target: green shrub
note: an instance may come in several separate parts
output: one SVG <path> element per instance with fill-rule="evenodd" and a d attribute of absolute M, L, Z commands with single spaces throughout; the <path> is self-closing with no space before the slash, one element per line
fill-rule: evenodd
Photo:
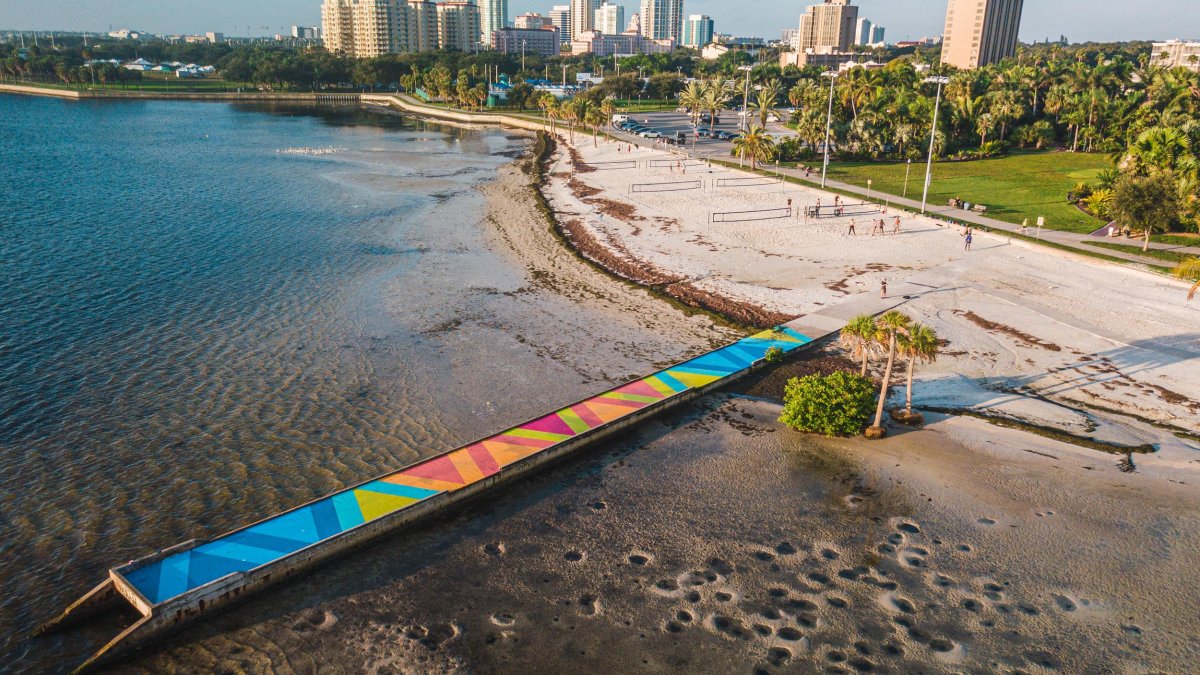
<path fill-rule="evenodd" d="M 792 379 L 786 384 L 784 409 L 779 421 L 795 430 L 822 434 L 828 436 L 852 436 L 861 433 L 874 412 L 875 404 L 875 388 L 870 380 L 853 373 L 837 372 L 827 376 L 813 375 Z"/>
<path fill-rule="evenodd" d="M 781 362 L 783 360 L 785 353 L 780 347 L 772 346 L 764 353 L 764 360 L 769 364 L 773 364 Z"/>

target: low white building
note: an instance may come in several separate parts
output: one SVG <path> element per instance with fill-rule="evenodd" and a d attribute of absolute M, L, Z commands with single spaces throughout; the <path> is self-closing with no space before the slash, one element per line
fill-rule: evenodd
<path fill-rule="evenodd" d="M 1168 68 L 1184 67 L 1195 72 L 1200 72 L 1200 41 L 1169 40 L 1165 42 L 1157 42 L 1153 44 L 1151 64 Z"/>

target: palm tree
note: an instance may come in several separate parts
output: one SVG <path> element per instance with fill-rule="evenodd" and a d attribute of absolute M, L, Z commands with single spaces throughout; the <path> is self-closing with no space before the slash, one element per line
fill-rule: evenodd
<path fill-rule="evenodd" d="M 1195 281 L 1188 294 L 1187 299 L 1192 300 L 1200 289 L 1200 258 L 1195 258 L 1185 261 L 1179 264 L 1174 271 L 1175 276 L 1187 280 L 1191 280 Z"/>
<path fill-rule="evenodd" d="M 698 125 L 700 115 L 705 102 L 706 90 L 705 86 L 698 81 L 694 80 L 688 84 L 686 88 L 679 94 L 679 103 L 688 109 L 693 126 Z"/>
<path fill-rule="evenodd" d="M 588 125 L 592 127 L 593 133 L 593 141 L 594 147 L 598 147 L 598 135 L 600 127 L 604 125 L 606 119 L 606 115 L 600 106 L 590 105 L 584 113 L 583 121 Z"/>
<path fill-rule="evenodd" d="M 556 102 L 556 98 L 548 92 L 544 92 L 536 98 L 537 106 L 543 111 L 543 128 L 545 128 L 547 120 L 550 120 L 550 111 Z M 551 122 L 551 131 L 553 134 L 553 122 Z"/>
<path fill-rule="evenodd" d="M 757 113 L 761 127 L 765 127 L 770 117 L 774 114 L 778 91 L 778 87 L 773 85 L 758 90 L 754 99 L 749 103 L 749 107 Z"/>
<path fill-rule="evenodd" d="M 564 101 L 558 106 L 559 112 L 559 116 L 568 123 L 569 131 L 569 142 L 574 146 L 574 138 L 573 134 L 575 125 L 579 120 L 579 104 L 583 99 L 573 99 Z"/>
<path fill-rule="evenodd" d="M 750 157 L 752 170 L 756 170 L 758 162 L 768 162 L 774 157 L 775 149 L 774 141 L 765 131 L 762 127 L 753 127 L 744 135 L 734 140 L 733 145 L 740 157 Z"/>
<path fill-rule="evenodd" d="M 850 351 L 854 358 L 861 360 L 860 376 L 867 377 L 869 359 L 878 354 L 880 349 L 880 345 L 876 338 L 878 330 L 874 317 L 870 315 L 859 315 L 850 320 L 841 330 L 839 334 L 839 342 L 842 347 Z"/>
<path fill-rule="evenodd" d="M 877 338 L 882 342 L 886 340 L 888 356 L 884 372 L 874 423 L 868 431 L 880 438 L 886 433 L 882 425 L 884 408 L 891 382 L 891 377 L 897 351 L 897 344 L 898 336 L 908 334 L 911 320 L 908 316 L 900 312 L 891 310 L 879 317 L 876 322 L 878 329 Z"/>
<path fill-rule="evenodd" d="M 611 127 L 614 114 L 616 109 L 614 101 L 612 97 L 606 97 L 601 103 L 599 108 L 600 112 L 604 117 L 604 121 L 600 124 L 606 125 Z"/>
<path fill-rule="evenodd" d="M 906 403 L 905 412 L 910 419 L 913 415 L 912 406 L 912 389 L 915 366 L 917 362 L 928 363 L 935 361 L 940 347 L 936 332 L 931 328 L 919 323 L 914 323 L 909 326 L 908 335 L 901 335 L 899 339 L 899 349 L 901 354 L 908 359 L 907 374 Z"/>

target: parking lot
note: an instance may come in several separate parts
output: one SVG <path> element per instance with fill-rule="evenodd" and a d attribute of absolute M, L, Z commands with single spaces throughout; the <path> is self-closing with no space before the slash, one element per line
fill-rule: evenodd
<path fill-rule="evenodd" d="M 684 132 L 687 143 L 686 147 L 698 156 L 717 157 L 728 157 L 733 149 L 731 141 L 702 137 L 695 137 L 689 112 L 671 112 L 641 113 L 628 115 L 631 120 L 660 133 L 663 137 L 674 138 L 677 132 Z M 717 124 L 709 126 L 706 116 L 701 116 L 700 128 L 710 127 L 714 131 L 722 131 L 734 134 L 741 132 L 741 118 L 737 111 L 725 110 L 719 114 Z M 780 123 L 769 123 L 767 129 L 769 133 L 787 133 L 788 129 Z M 619 138 L 634 139 L 633 135 L 615 127 L 612 132 Z M 653 144 L 654 140 L 638 138 L 642 144 Z"/>

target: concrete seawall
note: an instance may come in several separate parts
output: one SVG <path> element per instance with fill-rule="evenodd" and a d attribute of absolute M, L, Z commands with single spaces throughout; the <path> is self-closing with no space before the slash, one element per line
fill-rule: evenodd
<path fill-rule="evenodd" d="M 97 89 L 93 90 L 79 90 L 0 83 L 0 93 L 50 97 L 72 100 L 168 100 L 195 101 L 327 103 L 359 104 L 361 95 L 357 94 L 297 92 L 164 92 Z"/>

